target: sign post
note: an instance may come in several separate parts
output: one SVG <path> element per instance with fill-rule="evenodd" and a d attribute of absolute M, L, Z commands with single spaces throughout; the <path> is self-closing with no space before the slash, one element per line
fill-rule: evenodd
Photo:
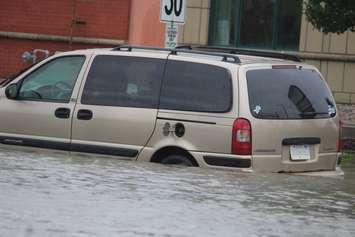
<path fill-rule="evenodd" d="M 178 39 L 178 25 L 173 22 L 169 23 L 166 23 L 166 28 L 165 43 L 165 47 L 168 48 L 175 48 L 177 45 L 178 47 L 177 37 Z"/>
<path fill-rule="evenodd" d="M 160 18 L 161 22 L 166 23 L 165 40 L 165 47 L 170 48 L 174 48 L 177 46 L 178 42 L 177 43 L 178 35 L 178 26 L 181 25 L 185 24 L 186 1 L 187 0 L 161 0 L 161 5 Z"/>

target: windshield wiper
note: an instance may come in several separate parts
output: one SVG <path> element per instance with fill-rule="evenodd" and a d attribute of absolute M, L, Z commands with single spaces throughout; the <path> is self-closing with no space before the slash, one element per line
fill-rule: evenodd
<path fill-rule="evenodd" d="M 329 98 L 325 98 L 326 101 L 328 105 L 333 106 L 334 108 L 334 104 Z"/>
<path fill-rule="evenodd" d="M 280 115 L 276 112 L 272 113 L 262 112 L 258 114 L 256 114 L 257 119 L 258 118 L 267 119 L 280 118 Z"/>
<path fill-rule="evenodd" d="M 310 116 L 315 117 L 313 116 L 322 115 L 327 115 L 331 116 L 333 114 L 329 114 L 328 112 L 305 112 L 298 114 L 303 117 Z"/>

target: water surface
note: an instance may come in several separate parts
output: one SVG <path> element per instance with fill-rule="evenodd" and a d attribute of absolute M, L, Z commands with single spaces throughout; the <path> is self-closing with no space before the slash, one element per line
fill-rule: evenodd
<path fill-rule="evenodd" d="M 73 156 L 52 152 L 35 152 L 0 149 L 0 236 L 151 236 L 331 236 L 355 236 L 355 162 L 348 163 L 344 168 L 346 174 L 344 178 L 331 178 L 300 176 L 281 174 L 244 173 L 208 169 L 168 167 L 160 165 L 141 162 L 121 161 L 117 159 Z"/>

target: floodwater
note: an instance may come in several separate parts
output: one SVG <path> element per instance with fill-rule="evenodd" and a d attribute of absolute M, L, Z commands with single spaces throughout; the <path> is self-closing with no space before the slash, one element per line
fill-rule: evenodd
<path fill-rule="evenodd" d="M 355 162 L 348 163 L 344 168 L 346 174 L 344 178 L 333 178 L 298 176 L 282 174 L 245 173 L 196 168 L 165 167 L 161 165 L 139 162 L 117 160 L 113 159 L 64 155 L 53 152 L 29 152 L 0 149 L 0 236 L 127 236 L 288 236 L 355 236 Z"/>

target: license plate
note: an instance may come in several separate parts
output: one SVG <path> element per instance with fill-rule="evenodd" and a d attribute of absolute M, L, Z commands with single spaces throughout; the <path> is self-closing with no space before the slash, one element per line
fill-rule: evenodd
<path fill-rule="evenodd" d="M 292 160 L 296 161 L 300 161 L 309 160 L 310 158 L 310 146 L 308 145 L 291 145 L 290 149 L 291 159 Z"/>

